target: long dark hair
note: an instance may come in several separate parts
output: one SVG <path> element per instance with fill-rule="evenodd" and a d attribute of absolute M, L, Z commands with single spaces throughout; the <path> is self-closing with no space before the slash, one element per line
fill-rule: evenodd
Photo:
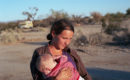
<path fill-rule="evenodd" d="M 65 19 L 61 19 L 59 20 L 54 22 L 51 28 L 50 32 L 47 36 L 47 39 L 50 40 L 49 44 L 51 42 L 53 38 L 51 34 L 53 30 L 57 36 L 58 35 L 61 34 L 63 30 L 70 30 L 74 32 L 74 28 L 70 21 Z"/>

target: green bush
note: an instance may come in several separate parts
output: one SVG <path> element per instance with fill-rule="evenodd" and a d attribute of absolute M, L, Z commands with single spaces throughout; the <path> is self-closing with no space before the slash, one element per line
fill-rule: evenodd
<path fill-rule="evenodd" d="M 114 31 L 120 31 L 120 29 L 121 29 L 119 24 L 110 24 L 106 27 L 105 32 L 108 34 L 113 34 Z"/>

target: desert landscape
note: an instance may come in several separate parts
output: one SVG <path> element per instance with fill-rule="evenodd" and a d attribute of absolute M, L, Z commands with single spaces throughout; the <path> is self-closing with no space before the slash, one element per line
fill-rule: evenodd
<path fill-rule="evenodd" d="M 1 9 L 0 16 L 0 80 L 33 80 L 30 69 L 30 63 L 34 50 L 48 43 L 48 41 L 46 38 L 47 34 L 51 32 L 50 31 L 51 26 L 55 26 L 54 23 L 61 26 L 62 25 L 55 22 L 62 19 L 68 20 L 75 28 L 74 35 L 70 44 L 69 47 L 76 50 L 77 53 L 81 59 L 86 69 L 91 76 L 93 80 L 130 80 L 130 0 L 120 0 L 116 1 L 110 0 L 100 0 L 102 1 L 94 0 L 68 0 L 70 1 L 64 0 L 9 0 L 0 0 L 0 11 Z M 68 30 L 68 24 L 67 27 Z"/>
<path fill-rule="evenodd" d="M 75 46 L 75 43 L 74 43 L 77 37 L 81 36 L 81 34 L 86 36 L 88 37 L 92 34 L 96 34 L 101 32 L 101 28 L 100 25 L 94 26 L 92 28 L 92 25 L 85 25 L 81 27 L 75 27 L 76 31 L 75 30 L 74 40 L 73 38 L 71 45 L 70 43 L 70 47 L 76 50 L 77 50 L 77 54 L 79 55 L 85 66 L 90 75 L 92 76 L 93 80 L 130 80 L 130 46 L 128 45 L 121 45 L 111 42 L 111 36 L 107 36 L 104 34 L 101 35 L 105 35 L 105 40 L 104 38 L 103 42 L 110 41 L 107 43 L 103 43 L 94 45 L 87 44 L 83 44 L 80 46 Z M 22 35 L 21 36 L 21 40 L 18 41 L 13 43 L 0 44 L 0 80 L 32 80 L 32 78 L 30 70 L 30 63 L 32 55 L 34 50 L 39 47 L 42 46 L 48 42 L 46 39 L 46 36 L 49 32 L 49 27 L 45 28 L 40 28 L 37 30 L 24 30 L 18 34 Z"/>

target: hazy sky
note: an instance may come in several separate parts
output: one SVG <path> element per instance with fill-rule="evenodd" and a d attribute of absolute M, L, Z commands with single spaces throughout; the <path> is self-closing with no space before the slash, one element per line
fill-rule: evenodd
<path fill-rule="evenodd" d="M 69 14 L 71 15 L 72 14 L 80 15 L 81 14 L 87 16 L 89 16 L 91 12 L 97 11 L 98 12 L 99 12 L 104 15 L 104 14 L 108 13 L 112 13 L 121 12 L 125 13 L 128 8 L 130 8 L 130 0 L 0 0 L 0 22 L 5 22 L 10 21 L 21 20 L 26 19 L 26 16 L 22 15 L 22 12 L 25 11 L 29 11 L 29 7 L 35 7 L 39 8 L 39 9 L 38 13 L 36 17 L 37 19 L 39 15 L 43 15 L 44 18 L 47 14 L 51 13 L 50 12 L 50 9 L 57 10 L 55 11 L 59 10 L 63 10 Z"/>

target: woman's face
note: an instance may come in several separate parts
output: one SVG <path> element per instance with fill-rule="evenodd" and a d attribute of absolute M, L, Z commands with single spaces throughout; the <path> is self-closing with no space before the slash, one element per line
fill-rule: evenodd
<path fill-rule="evenodd" d="M 70 44 L 71 41 L 73 36 L 74 32 L 70 30 L 64 30 L 60 33 L 62 34 L 57 35 L 53 35 L 54 41 L 54 43 L 53 43 L 57 49 L 63 49 Z"/>

